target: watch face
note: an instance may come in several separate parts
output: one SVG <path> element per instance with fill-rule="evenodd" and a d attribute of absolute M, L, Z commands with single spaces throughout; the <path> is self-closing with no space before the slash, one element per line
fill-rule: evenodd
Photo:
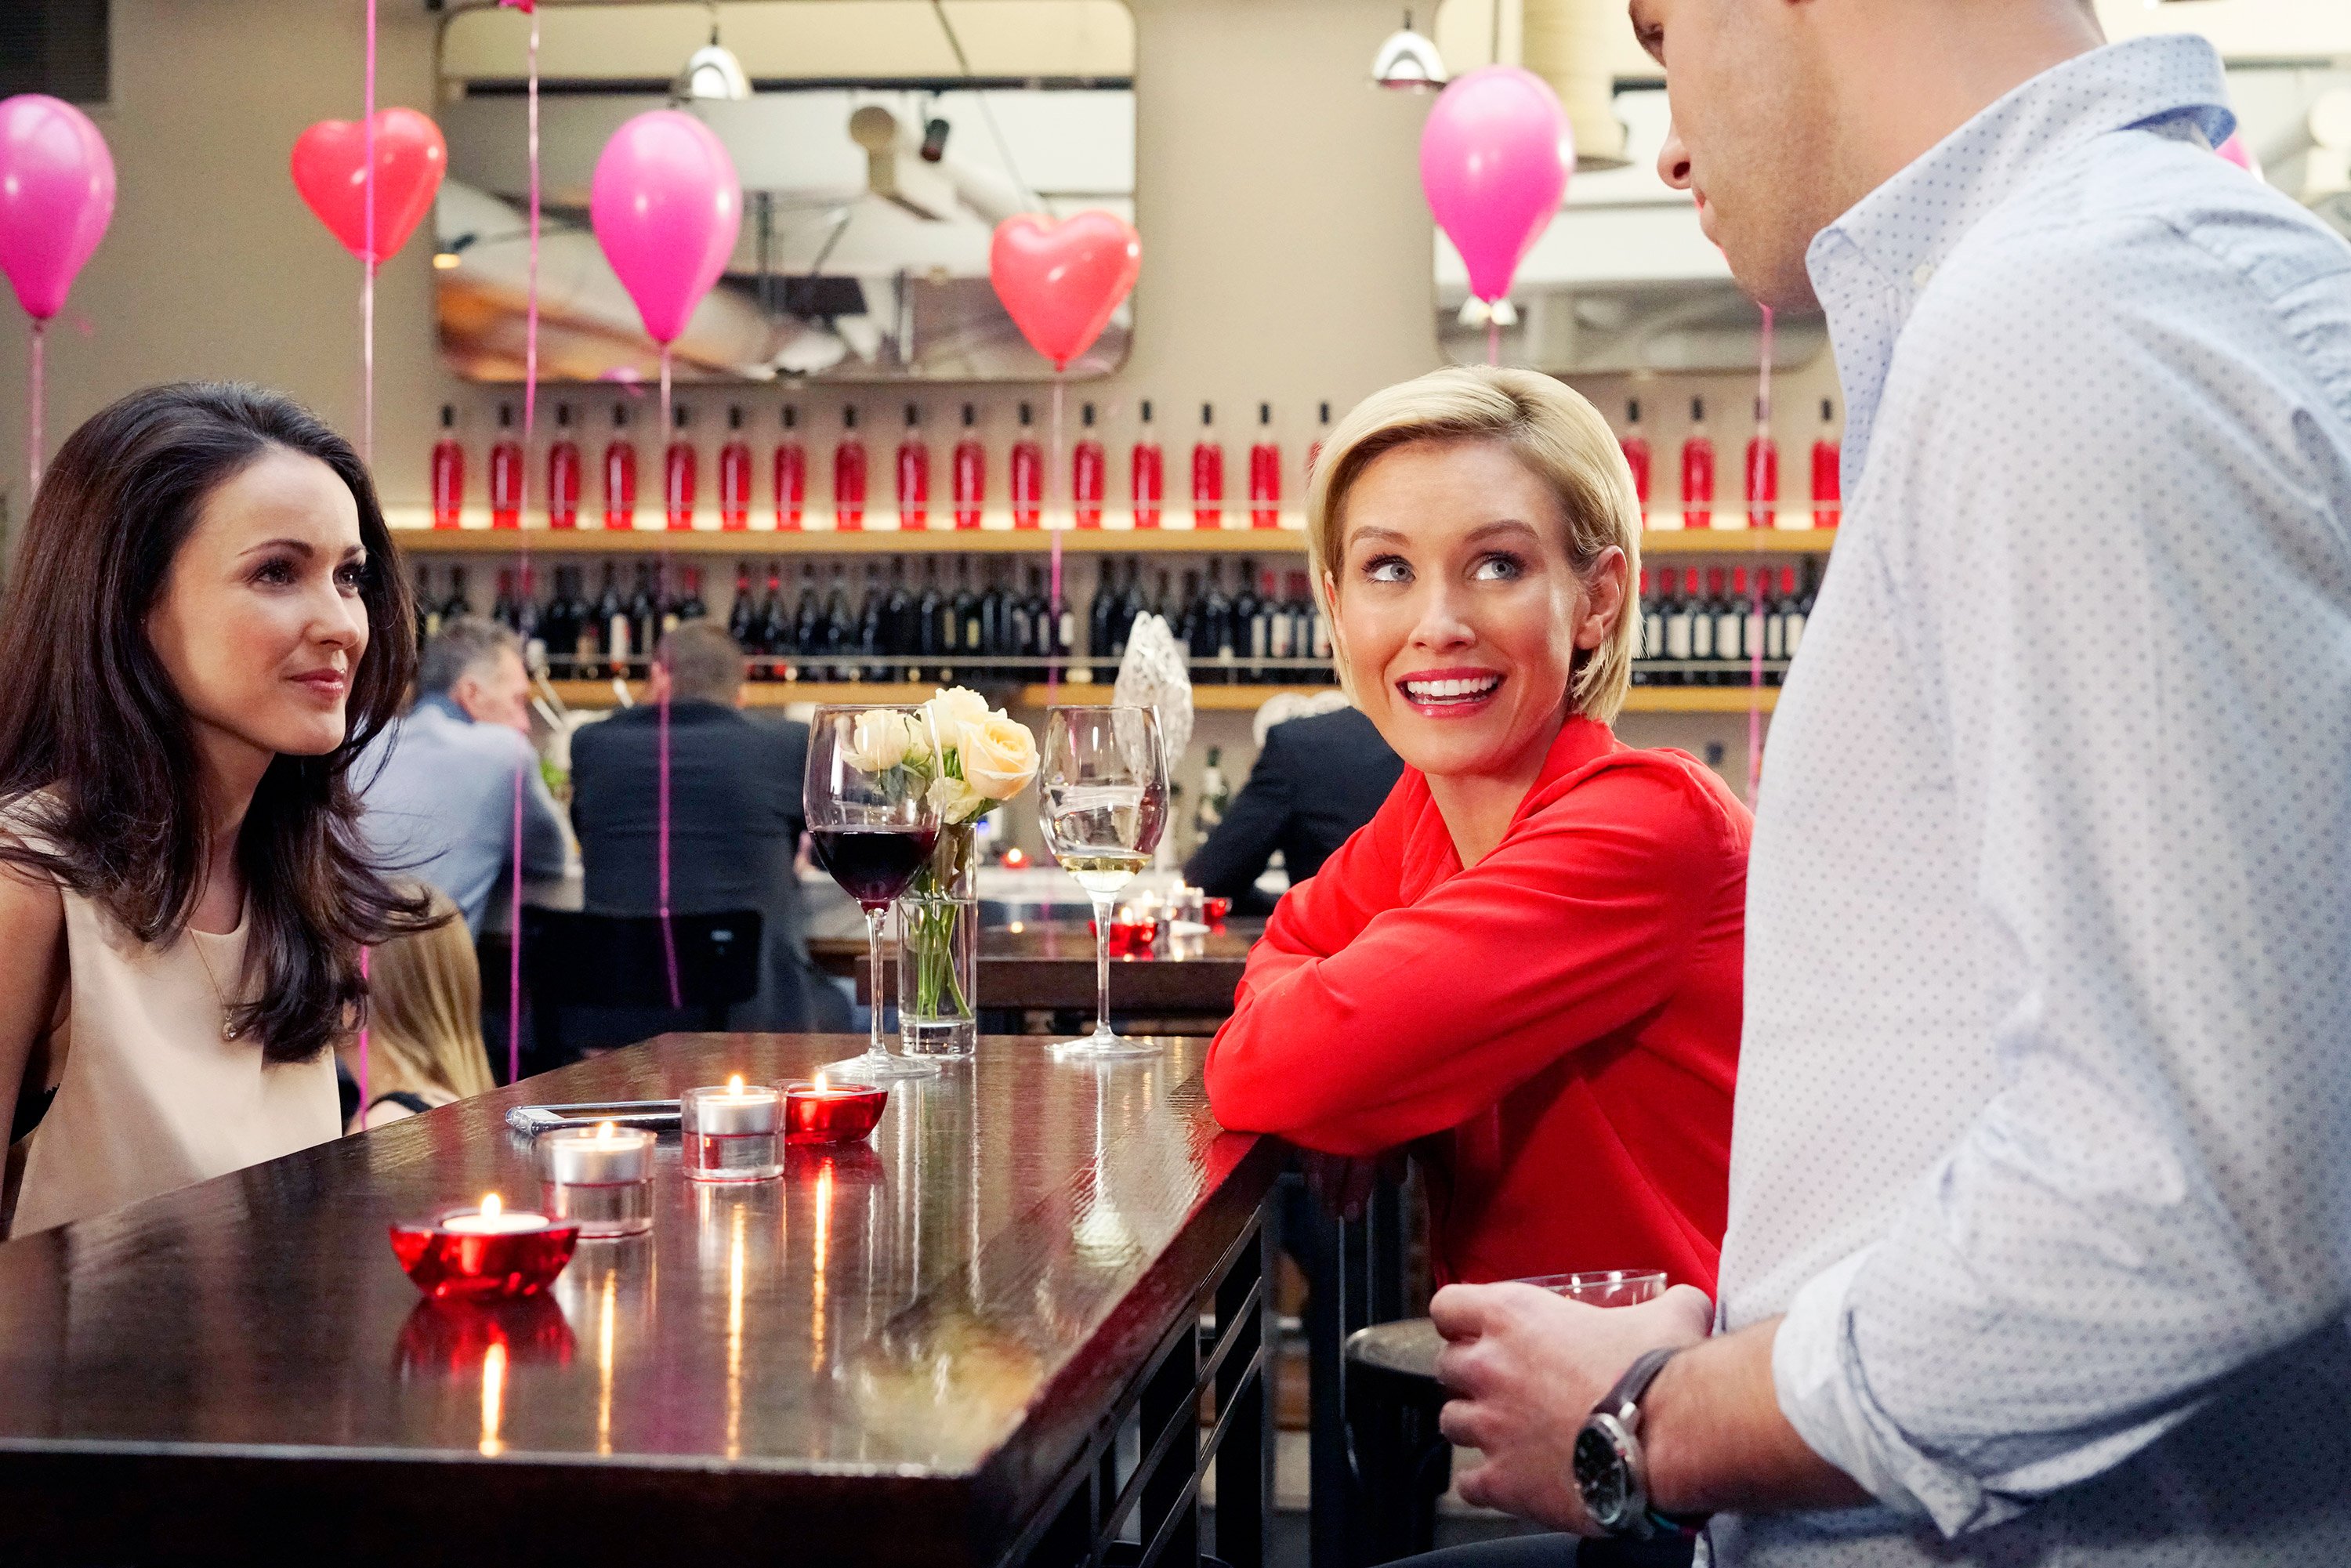
<path fill-rule="evenodd" d="M 1596 1421 L 1579 1432 L 1573 1452 L 1573 1471 L 1581 1496 L 1594 1522 L 1611 1531 L 1624 1529 L 1629 1509 L 1629 1471 L 1625 1459 L 1609 1433 Z"/>

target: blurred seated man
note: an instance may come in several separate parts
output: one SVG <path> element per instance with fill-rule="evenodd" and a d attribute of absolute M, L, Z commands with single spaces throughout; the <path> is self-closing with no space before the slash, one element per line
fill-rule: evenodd
<path fill-rule="evenodd" d="M 1277 723 L 1269 730 L 1251 774 L 1224 819 L 1184 866 L 1185 879 L 1211 895 L 1232 898 L 1236 914 L 1265 914 L 1272 903 L 1254 886 L 1278 849 L 1292 885 L 1312 876 L 1331 853 L 1374 816 L 1401 777 L 1403 763 L 1368 718 L 1354 707 Z"/>
<path fill-rule="evenodd" d="M 670 758 L 670 908 L 674 915 L 757 909 L 764 924 L 760 991 L 730 1019 L 735 1028 L 789 1031 L 845 1025 L 839 995 L 814 969 L 805 946 L 805 915 L 793 862 L 804 829 L 802 799 L 808 727 L 780 718 L 756 720 L 738 711 L 746 666 L 742 653 L 720 626 L 696 620 L 664 635 L 654 652 L 647 702 L 582 727 L 572 737 L 572 820 L 583 850 L 586 909 L 600 914 L 644 915 L 658 913 L 660 705 L 667 696 Z"/>
<path fill-rule="evenodd" d="M 569 846 L 561 816 L 544 781 L 529 736 L 528 678 L 519 641 L 511 631 L 482 617 L 460 616 L 449 620 L 421 651 L 415 706 L 373 744 L 351 772 L 364 799 L 363 832 L 386 869 L 420 880 L 447 895 L 462 913 L 470 935 L 478 936 L 492 892 L 515 858 L 515 781 L 522 779 L 522 862 L 526 880 L 561 877 L 568 866 Z"/>

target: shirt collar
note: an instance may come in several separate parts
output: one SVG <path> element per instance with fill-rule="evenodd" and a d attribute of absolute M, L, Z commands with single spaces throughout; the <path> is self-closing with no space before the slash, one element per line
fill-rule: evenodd
<path fill-rule="evenodd" d="M 2233 129 L 2220 58 L 2207 40 L 2190 34 L 2144 37 L 2079 55 L 2017 86 L 1874 190 L 1812 240 L 1806 264 L 1827 319 L 1846 394 L 1845 494 L 1852 495 L 1895 336 L 1938 269 L 1968 233 L 2038 172 L 2100 135 L 2143 126 L 2201 137 L 2214 146 Z"/>
<path fill-rule="evenodd" d="M 432 712 L 460 725 L 473 722 L 470 717 L 451 695 L 445 693 L 434 693 L 420 696 L 414 706 L 413 712 L 420 715 Z"/>

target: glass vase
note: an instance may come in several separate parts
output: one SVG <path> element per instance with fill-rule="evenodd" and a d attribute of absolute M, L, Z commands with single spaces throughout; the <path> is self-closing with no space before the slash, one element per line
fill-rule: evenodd
<path fill-rule="evenodd" d="M 943 827 L 932 855 L 897 902 L 900 934 L 897 993 L 903 1049 L 909 1058 L 952 1060 L 970 1057 L 977 1045 L 977 987 L 980 919 L 977 896 L 976 839 L 972 824 Z"/>

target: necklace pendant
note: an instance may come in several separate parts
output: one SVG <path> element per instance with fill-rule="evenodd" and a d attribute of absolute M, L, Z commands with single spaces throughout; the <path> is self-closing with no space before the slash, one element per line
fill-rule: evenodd
<path fill-rule="evenodd" d="M 233 1041 L 237 1039 L 241 1031 L 235 1024 L 224 1021 L 221 1031 L 224 1041 Z"/>

